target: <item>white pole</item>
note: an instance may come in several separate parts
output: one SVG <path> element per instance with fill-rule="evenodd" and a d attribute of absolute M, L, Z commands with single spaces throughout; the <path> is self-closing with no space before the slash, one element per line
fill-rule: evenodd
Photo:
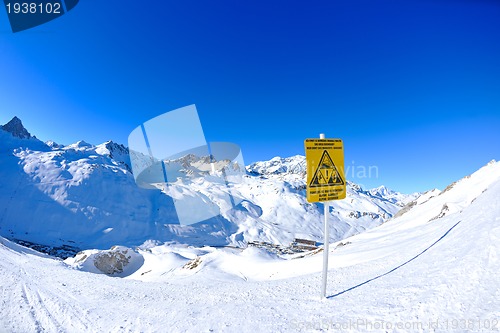
<path fill-rule="evenodd" d="M 329 202 L 324 202 L 324 237 L 323 260 L 322 283 L 321 298 L 326 298 L 326 292 L 327 278 L 328 266 L 329 244 L 329 227 L 328 223 L 329 207 Z M 320 133 L 320 139 L 325 139 L 325 133 Z"/>
<path fill-rule="evenodd" d="M 329 244 L 329 231 L 328 220 L 329 208 L 329 204 L 328 202 L 324 202 L 324 213 L 325 217 L 324 230 L 324 248 L 323 261 L 322 284 L 321 298 L 326 298 L 326 292 L 327 278 L 328 266 Z"/>

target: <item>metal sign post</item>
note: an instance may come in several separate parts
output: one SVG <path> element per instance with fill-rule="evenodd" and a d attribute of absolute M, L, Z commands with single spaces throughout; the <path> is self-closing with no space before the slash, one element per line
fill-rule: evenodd
<path fill-rule="evenodd" d="M 306 139 L 305 144 L 307 168 L 307 202 L 323 202 L 324 206 L 324 236 L 321 298 L 326 298 L 326 291 L 328 267 L 329 245 L 329 226 L 328 222 L 329 210 L 329 202 L 332 200 L 340 200 L 346 198 L 346 184 L 344 174 L 344 165 L 343 142 L 339 139 L 325 139 L 325 134 L 321 133 L 319 139 Z"/>
<path fill-rule="evenodd" d="M 329 202 L 324 202 L 324 235 L 323 258 L 323 262 L 322 281 L 321 294 L 321 298 L 325 298 L 326 296 L 327 275 L 328 271 L 328 266 L 329 244 L 329 227 L 328 223 L 329 207 Z M 320 133 L 320 139 L 325 139 L 325 133 Z"/>
<path fill-rule="evenodd" d="M 328 271 L 328 266 L 329 244 L 329 227 L 328 223 L 329 207 L 329 202 L 324 202 L 324 234 L 323 263 L 322 280 L 321 297 L 324 298 L 326 297 L 327 273 Z"/>

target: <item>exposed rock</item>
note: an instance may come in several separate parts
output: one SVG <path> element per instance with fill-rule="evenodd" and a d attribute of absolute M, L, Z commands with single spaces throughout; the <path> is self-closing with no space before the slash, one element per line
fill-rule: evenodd
<path fill-rule="evenodd" d="M 5 131 L 6 131 L 10 133 L 15 137 L 17 137 L 23 139 L 29 139 L 32 137 L 31 135 L 26 129 L 23 125 L 21 120 L 17 117 L 15 116 L 6 124 L 0 127 Z"/>
<path fill-rule="evenodd" d="M 445 203 L 442 208 L 439 214 L 436 216 L 430 219 L 429 221 L 432 221 L 444 217 L 449 210 L 449 208 L 447 204 Z"/>
<path fill-rule="evenodd" d="M 413 208 L 417 203 L 416 201 L 412 201 L 407 204 L 400 210 L 394 215 L 392 219 L 396 218 L 403 215 L 404 214 Z"/>
<path fill-rule="evenodd" d="M 94 266 L 102 272 L 106 274 L 110 275 L 118 273 L 123 273 L 125 267 L 130 264 L 134 257 L 139 256 L 132 249 L 120 246 L 114 246 L 108 251 L 103 251 L 95 254 L 94 259 Z"/>
<path fill-rule="evenodd" d="M 190 270 L 194 269 L 199 266 L 202 262 L 201 258 L 200 257 L 196 257 L 196 258 L 191 260 L 182 267 L 184 269 L 190 269 Z"/>

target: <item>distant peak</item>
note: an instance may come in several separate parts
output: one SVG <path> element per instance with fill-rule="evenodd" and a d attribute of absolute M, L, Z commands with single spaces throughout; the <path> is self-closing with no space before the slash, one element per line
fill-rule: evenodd
<path fill-rule="evenodd" d="M 381 186 L 374 188 L 368 191 L 372 194 L 389 195 L 395 193 L 395 192 L 384 185 L 381 185 Z"/>
<path fill-rule="evenodd" d="M 16 116 L 14 116 L 9 122 L 2 126 L 0 127 L 5 131 L 6 131 L 10 133 L 15 137 L 17 137 L 23 139 L 29 139 L 33 136 L 29 133 L 23 125 L 21 120 Z"/>
<path fill-rule="evenodd" d="M 111 140 L 109 140 L 97 146 L 99 149 L 99 147 L 107 149 L 111 151 L 113 151 L 117 150 L 122 151 L 128 153 L 128 148 L 126 147 L 122 144 L 117 143 Z"/>
<path fill-rule="evenodd" d="M 128 156 L 129 153 L 128 148 L 121 144 L 115 142 L 111 140 L 109 140 L 97 146 L 96 147 L 96 152 L 101 155 L 106 155 L 110 157 L 116 159 L 120 160 L 124 159 L 122 158 L 117 157 L 121 155 L 124 156 Z M 124 158 L 128 160 L 128 157 Z"/>
<path fill-rule="evenodd" d="M 91 144 L 86 142 L 87 141 L 81 140 L 77 141 L 76 143 L 73 143 L 77 146 L 86 146 L 84 147 L 92 146 Z"/>
<path fill-rule="evenodd" d="M 292 174 L 305 175 L 306 170 L 306 166 L 305 157 L 301 155 L 295 155 L 295 156 L 284 158 L 277 156 L 268 161 L 262 161 L 253 163 L 247 167 L 247 171 L 251 173 L 264 175 L 264 174 L 268 175 L 272 174 L 276 175 L 283 174 Z"/>
<path fill-rule="evenodd" d="M 49 140 L 45 142 L 46 145 L 52 148 L 62 148 L 65 146 L 60 144 L 59 144 L 56 142 L 52 140 Z"/>
<path fill-rule="evenodd" d="M 92 148 L 94 146 L 88 143 L 83 140 L 80 140 L 72 144 L 66 146 L 63 148 L 67 150 L 71 149 L 80 150 L 84 150 L 88 148 Z"/>

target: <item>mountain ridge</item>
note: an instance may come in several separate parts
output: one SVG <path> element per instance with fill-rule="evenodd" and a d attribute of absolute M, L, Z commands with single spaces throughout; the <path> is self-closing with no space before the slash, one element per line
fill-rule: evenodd
<path fill-rule="evenodd" d="M 224 199 L 225 188 L 204 179 L 202 182 L 171 186 L 180 195 L 196 195 L 221 209 L 221 214 L 215 218 L 187 227 L 179 226 L 172 197 L 159 190 L 144 190 L 137 186 L 131 173 L 128 150 L 125 146 L 109 141 L 95 146 L 82 140 L 66 146 L 53 143 L 45 144 L 37 139 L 16 137 L 3 129 L 0 133 L 0 152 L 3 156 L 0 160 L 0 176 L 7 181 L 0 185 L 0 235 L 11 239 L 56 246 L 70 245 L 80 248 L 107 248 L 116 244 L 135 246 L 149 240 L 197 245 L 226 245 L 241 246 L 249 241 L 262 241 L 286 245 L 296 237 L 312 239 L 320 242 L 322 238 L 322 203 L 310 204 L 305 199 L 305 158 L 300 155 L 284 158 L 276 157 L 268 161 L 253 163 L 247 167 L 248 173 L 241 184 L 234 185 L 235 194 L 243 201 L 238 205 L 231 208 Z M 379 225 L 394 215 L 405 204 L 404 199 L 415 199 L 401 194 L 400 198 L 386 197 L 381 193 L 373 194 L 348 181 L 348 199 L 332 203 L 330 211 L 332 240 L 342 239 Z"/>

